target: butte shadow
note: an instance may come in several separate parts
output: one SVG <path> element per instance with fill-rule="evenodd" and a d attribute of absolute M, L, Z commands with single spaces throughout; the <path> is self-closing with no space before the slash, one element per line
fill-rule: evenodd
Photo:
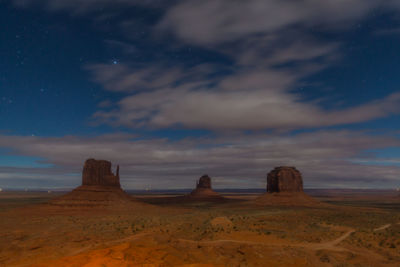
<path fill-rule="evenodd" d="M 114 207 L 119 206 L 123 207 L 128 205 L 137 204 L 142 204 L 142 203 L 123 191 L 120 185 L 119 166 L 117 166 L 116 174 L 114 175 L 111 170 L 111 162 L 104 160 L 87 159 L 85 162 L 82 174 L 82 185 L 74 189 L 74 190 L 67 194 L 54 199 L 48 204 L 63 207 L 107 207 L 112 206 Z"/>
<path fill-rule="evenodd" d="M 303 181 L 301 173 L 294 167 L 281 166 L 273 169 L 267 176 L 267 192 L 254 200 L 255 203 L 261 205 L 303 206 L 313 206 L 318 205 L 321 203 L 303 192 Z"/>

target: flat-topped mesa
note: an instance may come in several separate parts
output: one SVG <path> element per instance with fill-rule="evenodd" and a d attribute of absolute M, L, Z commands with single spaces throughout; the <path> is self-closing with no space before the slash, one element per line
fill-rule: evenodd
<path fill-rule="evenodd" d="M 119 172 L 119 166 L 117 166 L 116 175 L 113 174 L 111 170 L 111 162 L 104 160 L 87 159 L 85 162 L 82 174 L 82 186 L 111 186 L 120 187 Z"/>
<path fill-rule="evenodd" d="M 304 193 L 303 188 L 303 181 L 301 173 L 294 167 L 280 166 L 282 167 L 277 167 L 268 173 L 267 178 L 267 192 L 263 194 L 254 200 L 256 204 L 264 206 L 311 206 L 320 205 L 321 203 Z"/>
<path fill-rule="evenodd" d="M 301 174 L 295 167 L 280 166 L 282 167 L 277 167 L 267 174 L 267 193 L 292 192 L 303 192 L 303 182 Z"/>

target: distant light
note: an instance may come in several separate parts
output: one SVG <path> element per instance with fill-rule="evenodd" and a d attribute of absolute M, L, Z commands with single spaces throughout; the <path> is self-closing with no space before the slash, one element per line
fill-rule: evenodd
<path fill-rule="evenodd" d="M 0 188 L 0 192 L 4 191 L 2 190 L 4 189 Z"/>
<path fill-rule="evenodd" d="M 115 65 L 119 63 L 118 62 L 117 60 L 113 60 L 113 62 L 111 62 Z"/>

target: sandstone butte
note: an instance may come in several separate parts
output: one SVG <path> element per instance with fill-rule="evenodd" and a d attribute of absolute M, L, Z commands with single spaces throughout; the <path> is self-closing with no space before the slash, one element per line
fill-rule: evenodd
<path fill-rule="evenodd" d="M 304 193 L 303 186 L 303 181 L 301 173 L 295 167 L 281 166 L 275 168 L 267 174 L 267 192 L 255 200 L 256 203 L 262 205 L 273 205 L 296 206 L 305 206 L 316 205 L 320 203 L 316 200 Z"/>
<path fill-rule="evenodd" d="M 53 200 L 50 204 L 60 206 L 77 206 L 79 207 L 84 206 L 86 207 L 99 206 L 121 205 L 120 204 L 133 202 L 135 199 L 122 190 L 120 185 L 119 166 L 117 167 L 115 176 L 111 169 L 111 162 L 104 160 L 89 159 L 85 161 L 82 174 L 82 185 L 76 188 L 69 193 Z"/>
<path fill-rule="evenodd" d="M 268 173 L 267 178 L 267 192 L 271 193 L 288 192 L 303 192 L 303 181 L 301 173 L 294 167 L 288 167 L 282 166 L 284 167 L 277 167 Z"/>
<path fill-rule="evenodd" d="M 213 190 L 212 189 L 211 183 L 211 179 L 208 175 L 204 175 L 200 177 L 200 178 L 196 183 L 196 189 L 193 190 L 188 196 L 189 199 L 200 200 L 222 200 L 223 198 L 222 196 Z"/>

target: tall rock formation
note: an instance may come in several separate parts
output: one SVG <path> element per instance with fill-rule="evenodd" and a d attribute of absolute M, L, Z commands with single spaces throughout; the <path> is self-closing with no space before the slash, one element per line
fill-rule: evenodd
<path fill-rule="evenodd" d="M 93 185 L 100 186 L 115 186 L 120 187 L 119 176 L 119 166 L 117 166 L 116 175 L 113 174 L 111 170 L 111 162 L 104 160 L 87 159 L 85 162 L 82 174 L 82 185 L 89 186 Z"/>
<path fill-rule="evenodd" d="M 208 175 L 204 175 L 197 181 L 196 188 L 197 189 L 203 188 L 206 189 L 211 189 L 211 179 Z"/>
<path fill-rule="evenodd" d="M 269 206 L 273 205 L 282 206 L 311 206 L 318 205 L 321 203 L 304 193 L 303 188 L 303 181 L 301 173 L 294 167 L 280 166 L 282 167 L 277 167 L 268 173 L 267 178 L 267 192 L 254 200 L 256 204 Z"/>
<path fill-rule="evenodd" d="M 88 207 L 111 206 L 119 206 L 124 203 L 131 203 L 134 199 L 121 189 L 119 173 L 119 165 L 117 167 L 115 176 L 111 170 L 111 162 L 104 160 L 89 159 L 85 161 L 82 173 L 82 185 L 76 188 L 69 193 L 53 200 L 51 204 L 59 206 Z"/>
<path fill-rule="evenodd" d="M 272 193 L 277 192 L 275 193 L 282 192 L 303 192 L 303 180 L 300 172 L 294 167 L 280 166 L 282 167 L 277 167 L 267 174 L 267 192 Z"/>
<path fill-rule="evenodd" d="M 211 179 L 208 175 L 204 175 L 200 177 L 200 178 L 196 183 L 196 189 L 191 192 L 188 196 L 188 197 L 192 199 L 209 200 L 213 200 L 224 199 L 221 195 L 216 192 L 212 190 L 211 183 Z"/>

